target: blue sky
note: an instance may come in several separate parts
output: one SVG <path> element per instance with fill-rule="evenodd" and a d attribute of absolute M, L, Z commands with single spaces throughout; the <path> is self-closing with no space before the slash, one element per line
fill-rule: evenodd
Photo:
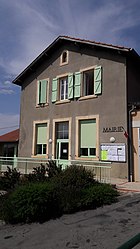
<path fill-rule="evenodd" d="M 26 67 L 59 35 L 64 35 L 103 42 L 130 47 L 132 47 L 140 54 L 140 0 L 66 0 L 0 0 L 0 135 L 18 128 L 19 124 L 20 104 L 20 88 L 11 83 L 14 78 Z"/>

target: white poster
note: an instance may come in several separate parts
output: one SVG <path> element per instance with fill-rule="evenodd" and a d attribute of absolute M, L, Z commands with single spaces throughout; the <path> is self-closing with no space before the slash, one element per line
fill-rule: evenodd
<path fill-rule="evenodd" d="M 126 160 L 126 153 L 125 144 L 101 144 L 101 160 L 106 161 L 122 162 L 125 162 Z"/>

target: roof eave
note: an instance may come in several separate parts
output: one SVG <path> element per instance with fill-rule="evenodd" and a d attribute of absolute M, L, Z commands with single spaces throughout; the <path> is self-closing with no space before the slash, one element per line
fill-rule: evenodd
<path fill-rule="evenodd" d="M 82 44 L 85 44 L 101 48 L 109 49 L 119 51 L 124 53 L 129 54 L 129 53 L 139 57 L 139 56 L 133 48 L 128 48 L 119 46 L 115 46 L 110 44 L 98 43 L 93 41 L 93 42 L 86 40 L 85 40 L 74 38 L 69 37 L 65 36 L 60 36 L 56 38 L 43 52 L 24 69 L 12 82 L 13 83 L 20 86 L 22 85 L 22 80 L 30 71 L 34 71 L 35 67 L 40 60 L 43 59 L 43 56 L 48 56 L 48 52 L 60 41 L 64 40 L 66 41 L 70 41 Z"/>

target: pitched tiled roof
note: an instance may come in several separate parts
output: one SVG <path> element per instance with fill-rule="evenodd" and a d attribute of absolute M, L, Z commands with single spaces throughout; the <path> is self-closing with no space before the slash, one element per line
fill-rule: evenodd
<path fill-rule="evenodd" d="M 63 42 L 67 42 L 67 41 L 79 44 L 88 45 L 93 46 L 93 48 L 96 47 L 104 49 L 109 49 L 113 51 L 118 51 L 122 53 L 125 53 L 126 57 L 128 55 L 133 55 L 138 58 L 139 58 L 139 56 L 136 51 L 132 48 L 115 45 L 104 43 L 88 40 L 82 39 L 66 36 L 59 36 L 42 52 L 39 56 L 24 69 L 13 81 L 13 83 L 21 86 L 22 85 L 22 81 L 33 71 L 36 71 L 37 68 L 44 59 L 51 55 L 52 52 L 53 54 L 56 48 L 57 50 L 57 46 L 59 46 Z"/>
<path fill-rule="evenodd" d="M 17 142 L 19 139 L 19 129 L 15 130 L 0 136 L 0 143 L 3 142 Z"/>
<path fill-rule="evenodd" d="M 94 45 L 96 45 L 108 47 L 113 48 L 120 49 L 128 51 L 132 50 L 132 48 L 128 47 L 121 46 L 117 45 L 110 44 L 99 42 L 95 42 L 97 41 L 83 39 L 77 38 L 66 36 L 59 36 L 59 38 L 64 39 L 71 40 L 79 42 L 82 42 L 87 44 L 90 43 Z"/>

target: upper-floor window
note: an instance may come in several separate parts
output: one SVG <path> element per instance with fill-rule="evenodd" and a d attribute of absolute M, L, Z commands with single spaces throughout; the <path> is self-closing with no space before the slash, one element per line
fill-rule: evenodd
<path fill-rule="evenodd" d="M 66 50 L 64 51 L 63 51 L 60 57 L 60 65 L 64 65 L 68 63 L 68 51 Z"/>
<path fill-rule="evenodd" d="M 63 77 L 65 78 L 60 78 L 59 83 L 60 81 L 60 100 L 64 100 L 68 99 L 68 77 Z"/>
<path fill-rule="evenodd" d="M 83 72 L 83 92 L 82 90 L 83 96 L 93 95 L 94 93 L 94 69 L 90 70 Z"/>
<path fill-rule="evenodd" d="M 73 87 L 74 78 L 73 74 L 67 74 L 69 75 L 58 76 L 58 77 L 53 79 L 52 84 L 52 102 L 67 100 L 68 100 L 73 98 L 73 89 L 74 85 Z"/>
<path fill-rule="evenodd" d="M 63 100 L 76 98 L 85 99 L 83 98 L 79 98 L 82 97 L 91 98 L 101 94 L 102 92 L 102 67 L 100 66 L 90 68 L 86 69 L 74 73 L 70 73 L 66 76 L 57 76 L 59 77 L 53 79 L 52 84 L 52 102 L 55 102 L 59 100 Z"/>
<path fill-rule="evenodd" d="M 74 96 L 77 97 L 87 96 L 92 95 L 96 95 L 101 94 L 102 90 L 102 70 L 101 66 L 97 66 L 97 67 L 90 68 L 86 70 L 87 69 L 79 71 L 81 72 L 76 72 L 75 75 L 74 93 Z"/>
<path fill-rule="evenodd" d="M 48 100 L 48 80 L 46 79 L 41 80 L 37 81 L 37 105 L 43 105 L 47 104 Z"/>

